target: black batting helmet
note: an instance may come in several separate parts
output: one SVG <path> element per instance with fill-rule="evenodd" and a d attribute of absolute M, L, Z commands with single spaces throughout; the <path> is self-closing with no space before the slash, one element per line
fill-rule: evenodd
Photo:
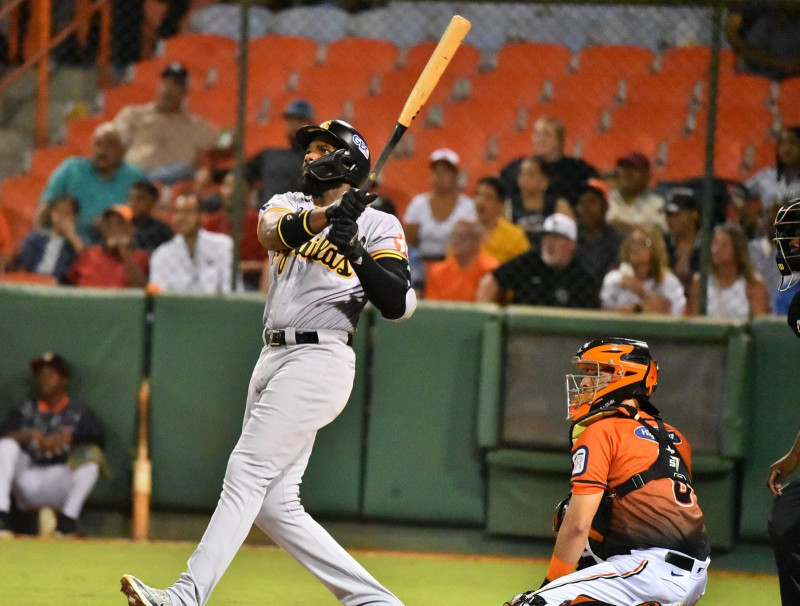
<path fill-rule="evenodd" d="M 308 169 L 316 179 L 324 183 L 342 181 L 356 187 L 361 186 L 368 177 L 370 170 L 370 152 L 366 142 L 359 132 L 350 124 L 341 120 L 330 120 L 318 125 L 309 125 L 299 128 L 296 134 L 296 139 L 305 150 L 315 138 L 320 137 L 328 141 L 339 149 L 334 153 L 316 160 L 308 165 Z"/>

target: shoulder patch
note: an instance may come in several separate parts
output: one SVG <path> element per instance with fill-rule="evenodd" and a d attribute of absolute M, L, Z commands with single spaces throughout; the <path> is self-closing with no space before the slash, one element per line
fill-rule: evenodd
<path fill-rule="evenodd" d="M 589 452 L 588 447 L 584 445 L 576 449 L 572 454 L 572 477 L 576 477 L 582 475 L 586 470 L 587 461 Z"/>

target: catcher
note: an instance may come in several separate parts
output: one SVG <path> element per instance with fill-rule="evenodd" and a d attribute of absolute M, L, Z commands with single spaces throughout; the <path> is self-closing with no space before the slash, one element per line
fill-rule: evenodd
<path fill-rule="evenodd" d="M 581 374 L 567 374 L 568 412 L 572 450 L 571 496 L 557 507 L 555 523 L 558 535 L 546 578 L 539 589 L 518 595 L 503 606 L 641 606 L 694 605 L 705 592 L 710 550 L 701 511 L 691 481 L 691 449 L 683 434 L 661 420 L 659 412 L 648 399 L 657 385 L 658 365 L 652 360 L 647 343 L 623 338 L 604 338 L 591 341 L 580 348 L 572 361 Z"/>

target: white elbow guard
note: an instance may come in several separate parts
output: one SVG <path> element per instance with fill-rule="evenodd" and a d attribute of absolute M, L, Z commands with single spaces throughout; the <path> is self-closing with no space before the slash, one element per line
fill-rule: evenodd
<path fill-rule="evenodd" d="M 416 291 L 412 288 L 408 288 L 405 295 L 405 310 L 402 316 L 388 320 L 394 322 L 401 322 L 410 318 L 416 309 L 417 304 Z"/>

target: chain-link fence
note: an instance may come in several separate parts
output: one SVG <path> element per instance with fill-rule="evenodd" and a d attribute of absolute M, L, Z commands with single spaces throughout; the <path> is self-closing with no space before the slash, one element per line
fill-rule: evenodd
<path fill-rule="evenodd" d="M 101 122 L 114 121 L 128 149 L 125 159 L 160 188 L 154 214 L 171 226 L 176 196 L 194 192 L 205 210 L 223 217 L 215 225 L 239 241 L 239 226 L 272 194 L 293 187 L 304 153 L 292 144 L 292 134 L 302 123 L 340 118 L 352 123 L 370 144 L 373 160 L 386 142 L 407 96 L 452 15 L 461 13 L 473 27 L 425 106 L 387 164 L 377 189 L 384 206 L 403 220 L 409 240 L 415 284 L 424 296 L 433 275 L 432 297 L 494 300 L 678 314 L 708 309 L 709 315 L 744 317 L 784 310 L 788 299 L 776 296 L 778 277 L 769 230 L 776 206 L 800 194 L 800 12 L 792 5 L 694 3 L 675 6 L 617 3 L 362 2 L 316 5 L 311 3 L 111 2 L 110 60 L 115 86 L 97 87 L 97 62 L 105 33 L 99 15 L 85 16 L 91 2 L 53 2 L 53 32 L 83 14 L 83 24 L 51 53 L 49 129 L 51 146 L 33 150 L 23 168 L 20 150 L 29 149 L 35 78 L 23 81 L 3 95 L 0 164 L 6 172 L 26 170 L 0 185 L 0 206 L 16 245 L 31 227 L 39 197 L 70 156 L 94 157 L 93 131 Z M 2 19 L 7 72 L 31 54 L 31 11 L 23 4 Z M 246 259 L 243 242 L 236 254 L 249 262 L 250 288 L 259 285 L 257 259 Z M 477 221 L 477 238 L 459 231 L 451 243 L 455 223 Z M 170 102 L 178 104 L 180 120 L 164 116 Z M 236 175 L 226 195 L 223 181 L 231 170 Z M 486 269 L 499 264 L 491 279 L 480 278 Z M 92 195 L 66 187 L 57 193 Z M 553 212 L 572 217 L 548 221 Z M 724 222 L 739 225 L 714 232 Z M 444 147 L 457 153 L 433 155 Z M 475 257 L 480 247 L 490 260 Z"/>

